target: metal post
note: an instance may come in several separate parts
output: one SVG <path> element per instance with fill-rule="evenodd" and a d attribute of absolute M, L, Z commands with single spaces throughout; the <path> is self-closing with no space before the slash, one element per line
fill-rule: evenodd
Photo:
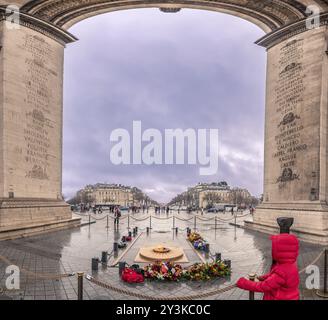
<path fill-rule="evenodd" d="M 249 291 L 249 300 L 255 300 L 255 295 L 253 291 Z M 249 274 L 248 277 L 250 281 L 255 281 L 256 277 L 256 275 L 254 274 Z"/>
<path fill-rule="evenodd" d="M 231 268 L 231 260 L 224 260 L 223 262 L 230 270 Z"/>
<path fill-rule="evenodd" d="M 130 214 L 128 214 L 128 228 L 126 229 L 130 230 Z"/>
<path fill-rule="evenodd" d="M 89 214 L 89 226 L 91 223 L 91 214 Z"/>
<path fill-rule="evenodd" d="M 108 253 L 105 251 L 103 251 L 102 254 L 101 262 L 105 264 L 107 264 L 108 258 Z"/>
<path fill-rule="evenodd" d="M 114 253 L 117 253 L 118 251 L 118 244 L 119 243 L 115 242 L 113 244 L 113 249 Z"/>
<path fill-rule="evenodd" d="M 172 228 L 174 231 L 175 227 L 175 216 L 173 214 L 173 226 Z"/>
<path fill-rule="evenodd" d="M 235 212 L 235 218 L 234 216 L 235 220 L 234 218 L 235 224 L 235 228 L 237 226 L 236 222 L 237 216 L 237 212 Z"/>
<path fill-rule="evenodd" d="M 152 229 L 152 216 L 150 214 L 150 224 L 149 228 Z"/>
<path fill-rule="evenodd" d="M 217 217 L 215 215 L 215 230 L 217 230 Z"/>
<path fill-rule="evenodd" d="M 119 261 L 119 275 L 121 278 L 122 273 L 126 266 L 126 262 L 125 261 L 121 261 L 120 263 Z"/>
<path fill-rule="evenodd" d="M 327 281 L 328 275 L 328 249 L 325 249 L 325 251 L 324 256 L 325 254 L 324 263 L 324 289 L 322 290 L 317 290 L 316 293 L 319 297 L 324 298 L 328 298 L 328 285 Z"/>
<path fill-rule="evenodd" d="M 178 234 L 178 227 L 174 228 L 176 229 L 176 234 Z"/>
<path fill-rule="evenodd" d="M 194 231 L 196 231 L 197 219 L 196 214 L 194 217 Z"/>
<path fill-rule="evenodd" d="M 147 235 L 149 235 L 150 228 L 148 227 L 146 228 L 147 232 Z"/>
<path fill-rule="evenodd" d="M 78 300 L 83 300 L 83 280 L 84 274 L 83 272 L 79 272 L 77 273 L 78 279 Z"/>
<path fill-rule="evenodd" d="M 98 271 L 99 258 L 92 258 L 92 271 Z"/>
<path fill-rule="evenodd" d="M 106 227 L 108 230 L 109 226 L 109 215 L 107 213 L 107 225 Z"/>

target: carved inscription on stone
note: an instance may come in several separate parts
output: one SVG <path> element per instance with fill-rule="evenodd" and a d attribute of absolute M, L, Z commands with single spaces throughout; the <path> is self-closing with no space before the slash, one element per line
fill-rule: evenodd
<path fill-rule="evenodd" d="M 54 134 L 54 127 L 51 120 L 52 116 L 51 104 L 53 100 L 52 92 L 50 84 L 51 78 L 59 76 L 47 66 L 47 61 L 54 54 L 49 44 L 40 37 L 36 36 L 26 35 L 25 38 L 24 48 L 28 53 L 25 60 L 27 71 L 24 77 L 24 83 L 26 91 L 24 101 L 26 105 L 26 109 L 24 125 L 24 138 L 25 142 L 24 159 L 29 169 L 26 173 L 27 178 L 43 180 L 49 180 L 48 170 L 51 164 L 51 152 L 52 146 L 50 137 Z"/>
<path fill-rule="evenodd" d="M 302 117 L 300 107 L 303 101 L 303 95 L 305 88 L 304 84 L 305 72 L 302 64 L 303 52 L 303 39 L 290 41 L 280 49 L 279 64 L 280 68 L 278 78 L 276 82 L 274 96 L 276 108 L 276 112 L 281 119 L 277 126 L 278 132 L 274 138 L 275 142 L 273 158 L 279 162 L 281 174 L 276 181 L 280 187 L 284 187 L 288 183 L 300 179 L 300 174 L 297 169 L 298 160 L 300 154 L 307 150 L 307 145 L 304 141 L 303 132 Z"/>

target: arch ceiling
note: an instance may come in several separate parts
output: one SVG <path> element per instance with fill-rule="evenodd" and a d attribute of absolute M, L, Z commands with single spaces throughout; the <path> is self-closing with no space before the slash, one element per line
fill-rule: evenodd
<path fill-rule="evenodd" d="M 34 17 L 53 24 L 64 29 L 67 29 L 76 22 L 100 13 L 131 8 L 145 8 L 149 7 L 166 8 L 194 8 L 218 11 L 235 15 L 250 21 L 261 27 L 264 31 L 268 33 L 290 24 L 306 18 L 306 6 L 312 4 L 317 4 L 323 12 L 328 12 L 328 0 L 34 0 L 28 1 L 24 0 L 20 0 L 21 11 Z M 3 5 L 9 1 L 0 1 Z"/>

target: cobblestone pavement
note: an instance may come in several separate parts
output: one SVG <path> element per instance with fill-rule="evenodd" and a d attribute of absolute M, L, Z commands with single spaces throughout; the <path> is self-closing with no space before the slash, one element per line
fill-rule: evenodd
<path fill-rule="evenodd" d="M 127 235 L 127 226 L 133 227 L 138 226 L 140 236 L 131 248 L 125 252 L 120 251 L 118 255 L 110 259 L 109 266 L 124 253 L 121 260 L 132 264 L 140 246 L 166 242 L 180 246 L 184 249 L 190 264 L 200 261 L 199 257 L 186 241 L 186 227 L 195 228 L 194 214 L 174 213 L 177 217 L 174 222 L 172 217 L 162 214 L 152 218 L 151 222 L 145 213 L 133 215 L 128 219 L 126 212 L 122 217 L 118 231 L 114 231 L 113 220 L 109 217 L 109 228 L 107 228 L 107 213 L 100 215 L 93 216 L 97 218 L 96 223 L 79 228 L 55 232 L 28 238 L 0 242 L 0 256 L 8 260 L 0 260 L 0 288 L 4 288 L 7 276 L 5 270 L 9 262 L 18 266 L 23 270 L 39 274 L 61 274 L 82 271 L 93 276 L 97 279 L 118 288 L 128 291 L 129 295 L 108 290 L 84 279 L 84 299 L 122 299 L 127 300 L 136 298 L 130 295 L 139 293 L 164 298 L 183 297 L 215 290 L 233 284 L 240 277 L 254 272 L 258 274 L 269 270 L 271 263 L 271 243 L 268 235 L 237 228 L 222 220 L 232 219 L 230 214 L 217 214 L 217 221 L 213 220 L 214 214 L 206 214 L 197 218 L 197 229 L 210 244 L 211 255 L 217 252 L 222 253 L 222 258 L 232 260 L 232 274 L 230 279 L 220 279 L 203 282 L 190 282 L 185 281 L 177 283 L 151 282 L 147 281 L 143 284 L 131 285 L 124 283 L 119 279 L 117 267 L 108 267 L 100 265 L 98 272 L 91 272 L 91 259 L 95 257 L 101 257 L 101 251 L 112 252 L 113 242 L 119 240 L 123 235 Z M 38 279 L 22 271 L 20 279 L 20 290 L 0 292 L 0 299 L 31 300 L 77 300 L 77 277 L 73 276 L 55 280 L 49 279 Z M 301 242 L 300 256 L 298 261 L 300 269 L 311 263 L 322 250 L 321 246 Z M 224 293 L 213 295 L 208 299 L 227 300 L 248 299 L 248 292 L 235 288 Z M 313 291 L 305 289 L 305 272 L 301 276 L 301 299 L 319 299 Z M 323 257 L 317 262 L 322 274 L 323 266 Z M 147 236 L 146 229 L 151 224 L 151 233 Z M 178 235 L 172 230 L 173 226 L 179 228 Z M 90 219 L 86 216 L 81 219 L 86 222 Z M 256 293 L 256 299 L 261 299 L 261 295 Z M 204 258 L 210 259 L 210 255 Z"/>

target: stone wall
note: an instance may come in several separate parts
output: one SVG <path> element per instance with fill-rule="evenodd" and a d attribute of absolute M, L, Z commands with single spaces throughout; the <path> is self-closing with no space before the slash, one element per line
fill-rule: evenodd
<path fill-rule="evenodd" d="M 323 60 L 327 58 L 325 51 L 327 46 L 325 37 L 326 29 L 324 27 L 303 33 L 272 48 L 268 52 L 267 89 L 266 123 L 265 140 L 265 179 L 264 202 L 272 202 L 314 201 L 319 199 L 320 167 L 320 161 L 326 161 L 326 159 L 320 159 L 320 132 L 323 64 Z"/>
<path fill-rule="evenodd" d="M 61 199 L 62 151 L 62 94 L 63 72 L 63 45 L 31 29 L 21 26 L 19 30 L 3 29 L 3 47 L 2 51 L 3 75 L 3 93 L 4 101 L 2 105 L 3 117 L 2 122 L 3 134 L 1 144 L 4 150 L 3 171 L 4 187 L 1 191 L 0 197 L 30 198 Z"/>

